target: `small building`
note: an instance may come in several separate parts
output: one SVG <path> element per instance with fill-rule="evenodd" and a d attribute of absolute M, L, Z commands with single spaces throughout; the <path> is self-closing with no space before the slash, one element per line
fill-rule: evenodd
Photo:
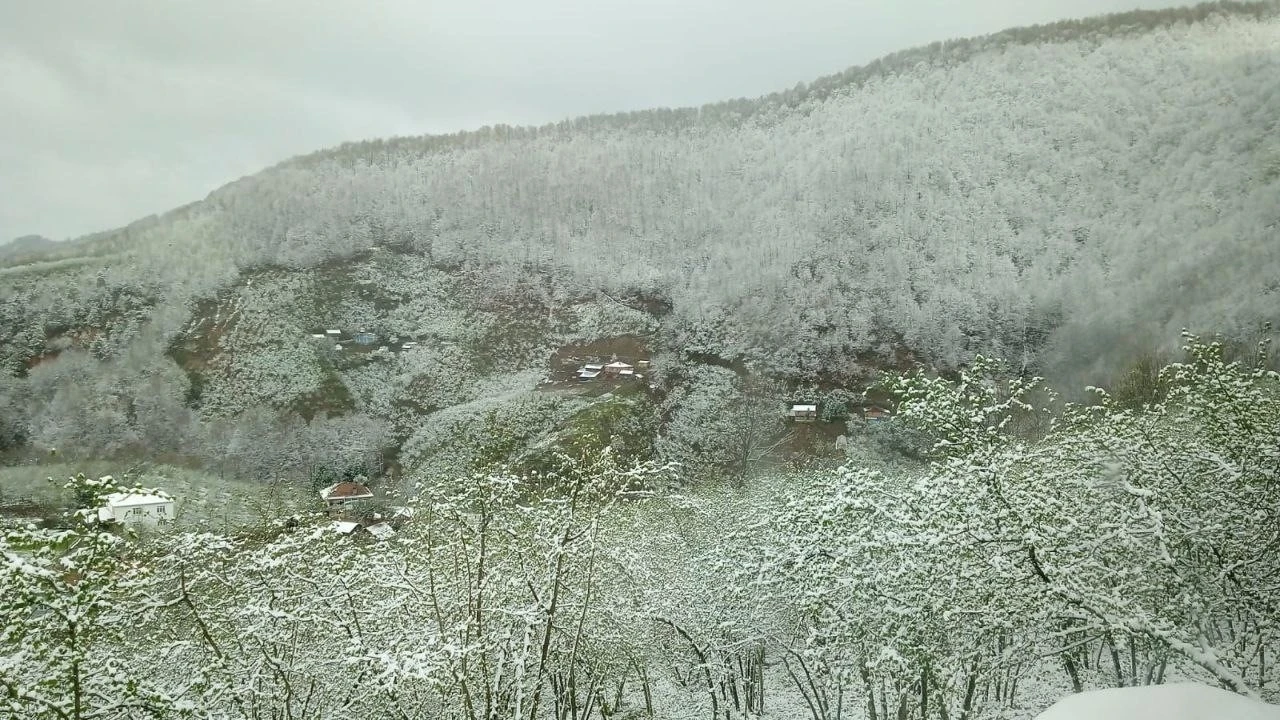
<path fill-rule="evenodd" d="M 603 364 L 595 363 L 589 363 L 585 364 L 582 370 L 586 371 L 590 371 L 599 372 L 603 370 L 605 366 Z"/>
<path fill-rule="evenodd" d="M 328 336 L 324 333 L 312 333 L 311 336 L 312 339 L 326 339 Z"/>
<path fill-rule="evenodd" d="M 362 346 L 374 345 L 378 339 L 376 335 L 372 333 L 363 331 L 355 334 L 352 339 L 355 343 Z"/>
<path fill-rule="evenodd" d="M 650 360 L 637 360 L 636 365 L 637 370 L 644 370 L 650 367 Z"/>
<path fill-rule="evenodd" d="M 618 372 L 618 376 L 621 378 L 626 378 L 630 379 L 636 376 L 635 370 L 628 368 L 627 369 L 623 369 Z"/>
<path fill-rule="evenodd" d="M 98 519 L 103 522 L 112 521 L 127 525 L 155 525 L 172 521 L 175 515 L 175 502 L 173 498 L 162 492 L 153 493 L 129 492 L 116 492 L 105 497 L 105 506 L 98 508 Z"/>
<path fill-rule="evenodd" d="M 584 381 L 588 381 L 598 377 L 602 372 L 598 370 L 591 370 L 583 369 L 578 372 L 578 379 Z"/>
<path fill-rule="evenodd" d="M 339 534 L 346 535 L 350 535 L 356 531 L 359 527 L 359 523 L 347 521 L 334 521 L 331 525 L 332 529 Z"/>
<path fill-rule="evenodd" d="M 395 534 L 395 530 L 386 522 L 377 522 L 366 527 L 365 529 L 378 540 L 387 540 Z"/>
<path fill-rule="evenodd" d="M 865 422 L 888 422 L 892 417 L 892 412 L 882 406 L 874 405 L 864 408 L 863 413 Z"/>
<path fill-rule="evenodd" d="M 618 361 L 615 361 L 603 366 L 603 373 L 609 376 L 617 376 L 624 370 L 632 370 L 634 373 L 634 367 L 630 364 Z"/>
<path fill-rule="evenodd" d="M 344 481 L 330 486 L 320 491 L 320 496 L 329 509 L 336 509 L 357 501 L 372 499 L 374 495 L 368 487 L 361 482 L 351 481 Z"/>
<path fill-rule="evenodd" d="M 786 415 L 796 422 L 815 422 L 817 419 L 817 405 L 811 404 L 795 404 Z"/>
<path fill-rule="evenodd" d="M 341 335 L 341 331 L 336 329 L 329 329 L 325 331 L 325 335 L 332 337 L 337 337 Z"/>

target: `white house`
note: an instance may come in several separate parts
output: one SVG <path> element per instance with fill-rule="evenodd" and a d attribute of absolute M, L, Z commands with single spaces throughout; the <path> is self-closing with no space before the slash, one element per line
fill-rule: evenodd
<path fill-rule="evenodd" d="M 817 406 L 812 404 L 795 404 L 787 414 L 796 422 L 814 422 L 817 418 Z"/>
<path fill-rule="evenodd" d="M 155 525 L 173 520 L 175 515 L 175 500 L 161 491 L 154 494 L 126 492 L 117 492 L 106 496 L 106 504 L 98 509 L 98 517 L 101 522 L 114 521 L 122 524 L 135 525 Z"/>

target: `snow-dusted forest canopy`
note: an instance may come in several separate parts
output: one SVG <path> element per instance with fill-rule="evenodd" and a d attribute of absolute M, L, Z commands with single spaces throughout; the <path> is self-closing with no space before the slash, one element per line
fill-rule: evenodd
<path fill-rule="evenodd" d="M 117 289 L 180 300 L 209 295 L 246 268 L 266 264 L 304 267 L 383 244 L 408 247 L 440 263 L 495 263 L 515 273 L 564 270 L 573 291 L 653 292 L 675 307 L 668 326 L 672 342 L 760 360 L 780 372 L 800 375 L 840 364 L 852 352 L 901 344 L 942 364 L 953 365 L 981 350 L 1008 357 L 1027 355 L 1050 370 L 1105 370 L 1187 326 L 1230 330 L 1275 312 L 1279 271 L 1275 239 L 1280 199 L 1275 5 L 1228 6 L 1124 15 L 1023 30 L 918 49 L 765 99 L 576 120 L 541 128 L 492 128 L 457 136 L 353 144 L 290 162 L 226 186 L 191 207 L 57 250 L 91 258 L 43 263 L 37 290 L 21 278 L 5 277 L 10 302 L 52 324 L 83 296 Z M 106 290 L 61 287 L 60 280 L 89 279 L 106 265 Z M 180 314 L 154 322 L 161 334 L 179 329 Z"/>
<path fill-rule="evenodd" d="M 1280 311 L 1280 5 L 1224 3 L 1059 23 L 911 50 L 764 98 L 573 120 L 553 125 L 355 143 L 287 161 L 162 216 L 70 242 L 24 241 L 0 254 L 0 713 L 25 718 L 386 718 L 956 720 L 1027 718 L 1074 690 L 1192 680 L 1261 700 L 1280 700 L 1280 376 L 1266 340 Z M 102 523 L 92 510 L 137 478 L 177 496 L 171 528 L 155 532 Z M 622 355 L 644 379 L 582 383 L 571 374 L 580 364 Z M 373 490 L 349 509 L 322 507 L 321 490 L 360 479 Z M 63 487 L 40 479 L 86 472 Z"/>
<path fill-rule="evenodd" d="M 1158 372 L 1159 399 L 1136 411 L 1101 392 L 1098 405 L 1068 407 L 1045 432 L 1026 433 L 1047 410 L 1034 382 L 992 383 L 993 364 L 982 359 L 955 382 L 914 374 L 890 380 L 902 398 L 900 421 L 932 432 L 931 463 L 892 471 L 856 456 L 842 472 L 794 473 L 780 481 L 686 495 L 660 491 L 667 468 L 597 452 L 568 456 L 548 476 L 495 471 L 425 483 L 399 533 L 381 542 L 335 534 L 324 517 L 283 519 L 244 533 L 179 532 L 133 536 L 99 526 L 91 509 L 64 530 L 21 529 L 0 538 L 0 710 L 22 718 L 466 718 L 871 719 L 1029 718 L 1072 690 L 1191 681 L 1239 693 L 1231 707 L 1276 713 L 1250 700 L 1280 695 L 1279 580 L 1280 375 L 1258 363 L 1226 363 L 1222 345 L 1187 336 L 1186 359 Z M 89 509 L 117 483 L 79 477 L 67 484 Z M 1215 696 L 1182 686 L 1182 696 Z"/>

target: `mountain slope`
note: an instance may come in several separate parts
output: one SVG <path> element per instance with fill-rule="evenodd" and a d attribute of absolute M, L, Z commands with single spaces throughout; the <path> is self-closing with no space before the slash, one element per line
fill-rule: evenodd
<path fill-rule="evenodd" d="M 19 375 L 55 350 L 91 346 L 126 379 L 155 364 L 201 319 L 198 304 L 247 281 L 248 271 L 309 272 L 382 246 L 444 273 L 482 273 L 487 287 L 523 288 L 547 298 L 643 297 L 663 308 L 656 347 L 747 364 L 797 381 L 858 376 L 868 354 L 888 358 L 903 347 L 941 366 L 955 366 L 978 352 L 996 353 L 1075 384 L 1078 373 L 1098 382 L 1141 351 L 1175 339 L 1180 326 L 1230 332 L 1274 318 L 1280 305 L 1280 125 L 1280 28 L 1274 3 L 1135 14 L 1010 32 L 913 51 L 767 99 L 572 121 L 537 129 L 496 128 L 457 136 L 355 144 L 297 159 L 221 188 L 203 201 L 127 228 L 53 249 L 42 262 L 0 269 L 0 348 L 6 368 Z M 267 382 L 252 395 L 287 409 L 299 395 Z M 24 380 L 7 380 L 9 401 L 26 408 Z M 265 382 L 246 369 L 227 384 Z M 368 321 L 384 321 L 395 308 L 375 308 Z M 298 327 L 319 325 L 323 318 L 298 316 Z M 239 366 L 262 367 L 263 359 L 243 357 Z"/>

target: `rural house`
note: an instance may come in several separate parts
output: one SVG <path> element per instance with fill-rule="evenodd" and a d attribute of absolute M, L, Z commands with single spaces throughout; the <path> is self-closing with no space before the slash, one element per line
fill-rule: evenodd
<path fill-rule="evenodd" d="M 795 404 L 787 414 L 789 418 L 796 422 L 815 422 L 817 419 L 817 405 L 811 404 Z"/>
<path fill-rule="evenodd" d="M 106 496 L 106 504 L 98 509 L 98 519 L 103 522 L 112 521 L 127 525 L 155 525 L 173 520 L 175 513 L 175 500 L 161 491 L 154 494 L 131 492 L 117 492 Z"/>
<path fill-rule="evenodd" d="M 624 371 L 632 371 L 628 374 L 634 374 L 634 367 L 630 364 L 618 361 L 615 361 L 603 366 L 603 371 L 606 376 L 618 376 Z"/>
<path fill-rule="evenodd" d="M 370 489 L 362 483 L 353 481 L 344 481 L 330 486 L 320 491 L 320 496 L 330 510 L 341 508 L 350 503 L 374 498 L 374 496 Z"/>
<path fill-rule="evenodd" d="M 891 419 L 892 415 L 889 410 L 877 405 L 865 407 L 863 413 L 865 422 L 885 422 Z"/>

